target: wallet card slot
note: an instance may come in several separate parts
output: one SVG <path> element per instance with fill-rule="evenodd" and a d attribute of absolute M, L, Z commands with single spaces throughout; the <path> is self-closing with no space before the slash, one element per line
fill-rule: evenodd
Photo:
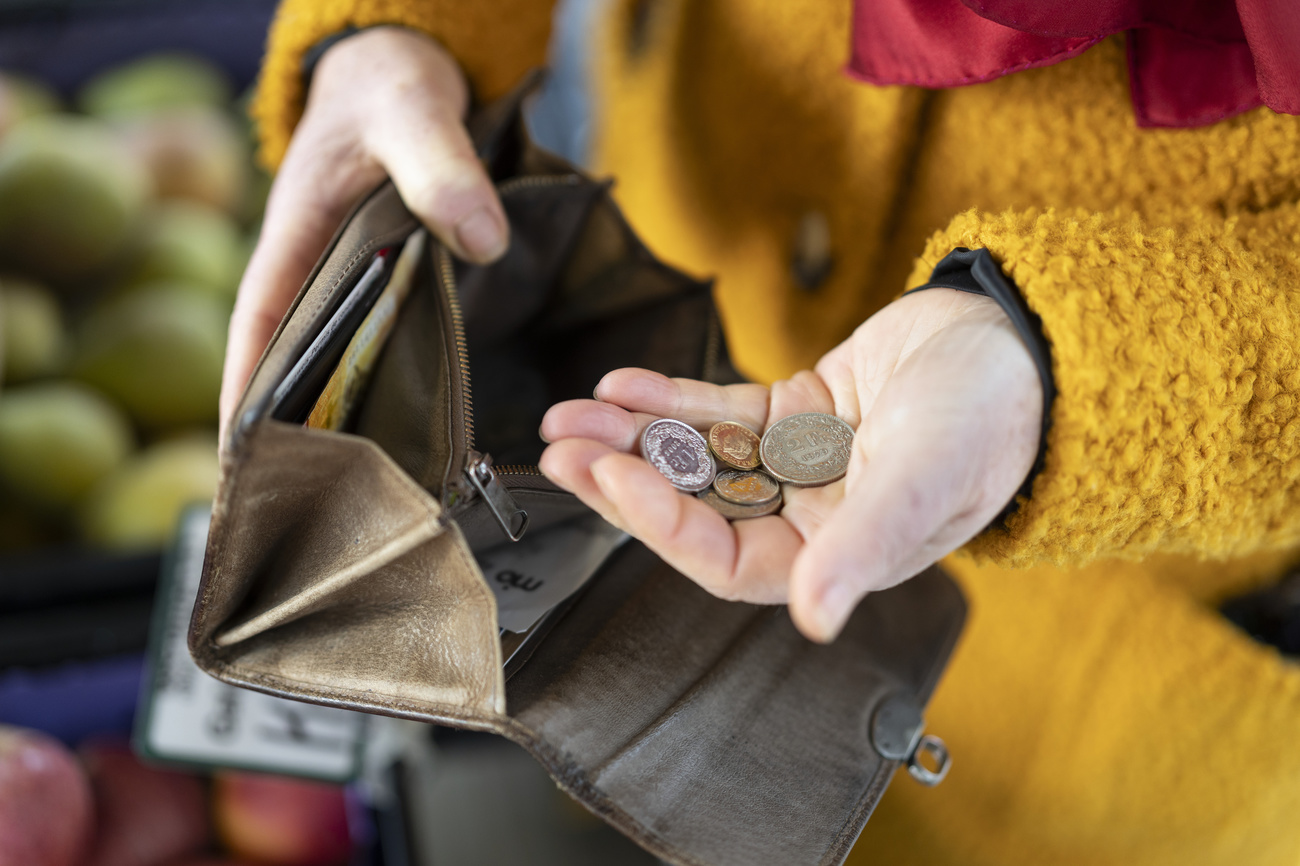
<path fill-rule="evenodd" d="M 377 252 L 402 241 L 419 228 L 419 222 L 403 205 L 393 184 L 385 183 L 360 202 L 328 246 L 296 297 L 253 372 L 238 406 L 228 435 L 232 441 L 242 436 L 271 411 L 274 392 L 315 339 L 330 316 L 363 275 Z M 233 441 L 227 449 L 234 450 Z"/>
<path fill-rule="evenodd" d="M 440 246 L 431 243 L 416 272 L 412 287 L 385 346 L 376 361 L 370 384 L 357 409 L 354 432 L 376 443 L 416 484 L 440 498 L 451 474 L 456 448 L 453 432 L 459 424 L 452 366 L 454 353 L 437 288 L 434 259 Z"/>

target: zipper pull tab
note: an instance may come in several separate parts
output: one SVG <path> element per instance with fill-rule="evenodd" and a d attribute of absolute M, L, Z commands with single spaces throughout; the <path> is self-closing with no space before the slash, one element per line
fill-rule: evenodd
<path fill-rule="evenodd" d="M 526 511 L 519 507 L 507 488 L 499 479 L 493 469 L 490 455 L 482 455 L 472 452 L 465 473 L 472 486 L 483 498 L 495 518 L 511 541 L 516 542 L 522 538 L 529 524 L 529 517 Z M 518 530 L 513 528 L 517 522 Z"/>

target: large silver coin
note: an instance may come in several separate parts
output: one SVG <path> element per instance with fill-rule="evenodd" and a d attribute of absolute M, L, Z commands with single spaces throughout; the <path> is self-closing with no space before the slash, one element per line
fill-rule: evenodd
<path fill-rule="evenodd" d="M 768 474 L 757 471 L 744 471 L 732 469 L 719 470 L 713 484 L 713 488 L 723 499 L 740 505 L 761 505 L 767 503 L 780 494 L 779 484 Z"/>
<path fill-rule="evenodd" d="M 703 436 L 693 428 L 682 422 L 670 419 L 660 419 L 649 424 L 643 433 L 641 443 L 642 456 L 672 483 L 674 487 L 687 492 L 696 492 L 710 487 L 716 474 L 716 465 Z"/>
<path fill-rule="evenodd" d="M 768 502 L 758 505 L 747 505 L 730 502 L 723 498 L 713 489 L 709 489 L 698 494 L 698 498 L 705 502 L 730 521 L 761 517 L 777 513 L 782 507 L 783 501 L 780 493 Z"/>
<path fill-rule="evenodd" d="M 834 416 L 821 413 L 799 413 L 781 419 L 771 426 L 762 437 L 760 452 L 765 469 L 778 480 L 797 486 L 818 486 L 828 484 L 843 477 L 848 468 L 854 431 L 847 423 Z"/>

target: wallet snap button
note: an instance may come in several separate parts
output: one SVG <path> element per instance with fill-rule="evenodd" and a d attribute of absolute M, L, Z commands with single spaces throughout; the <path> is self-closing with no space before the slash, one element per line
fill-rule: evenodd
<path fill-rule="evenodd" d="M 882 758 L 906 763 L 910 776 L 926 786 L 936 786 L 946 776 L 951 764 L 951 758 L 945 745 L 938 737 L 923 734 L 924 722 L 920 708 L 910 696 L 896 692 L 882 701 L 873 714 L 870 726 L 871 743 Z"/>

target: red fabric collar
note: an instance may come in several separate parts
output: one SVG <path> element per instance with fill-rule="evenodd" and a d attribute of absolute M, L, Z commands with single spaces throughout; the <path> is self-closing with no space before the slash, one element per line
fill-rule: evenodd
<path fill-rule="evenodd" d="M 1212 123 L 1263 104 L 1280 113 L 1300 114 L 1300 9 L 1287 0 L 1203 0 L 1107 0 L 1052 2 L 1048 0 L 855 0 L 849 75 L 872 84 L 945 88 L 988 81 L 1016 71 L 1049 65 L 1079 54 L 1107 36 L 1126 31 L 1131 95 L 1139 127 L 1192 127 Z"/>

